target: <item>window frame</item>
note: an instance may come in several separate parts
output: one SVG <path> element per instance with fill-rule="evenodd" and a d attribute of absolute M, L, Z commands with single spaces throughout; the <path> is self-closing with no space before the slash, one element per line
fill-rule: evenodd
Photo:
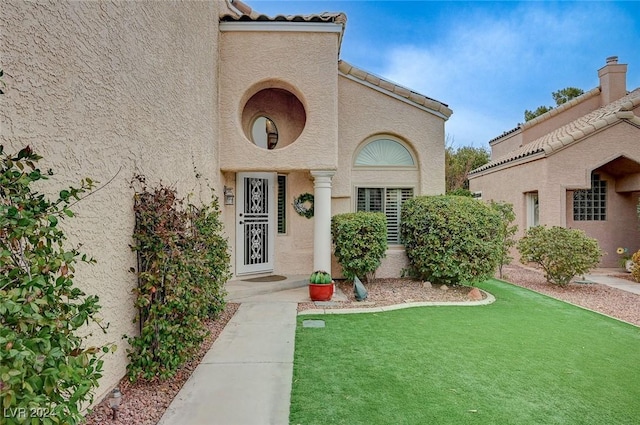
<path fill-rule="evenodd" d="M 525 192 L 526 200 L 526 229 L 540 225 L 539 218 L 539 192 L 537 191 Z"/>
<path fill-rule="evenodd" d="M 572 214 L 574 222 L 598 222 L 607 221 L 607 215 L 608 203 L 607 199 L 608 185 L 608 180 L 601 178 L 601 173 L 591 172 L 591 187 L 588 189 L 578 189 L 573 191 L 572 196 Z M 582 195 L 583 199 L 577 199 Z"/>
<path fill-rule="evenodd" d="M 389 222 L 387 206 L 388 199 L 387 190 L 410 190 L 411 194 L 405 199 L 400 201 L 401 203 L 396 214 L 397 220 L 397 238 L 390 242 L 389 233 L 387 235 L 387 242 L 388 246 L 402 246 L 404 245 L 400 237 L 401 215 L 401 207 L 404 202 L 416 196 L 416 186 L 412 184 L 398 184 L 390 185 L 368 184 L 354 184 L 353 211 L 366 211 L 358 209 L 359 205 L 359 189 L 378 189 L 382 190 L 381 198 L 382 204 L 382 212 L 387 218 L 387 223 Z"/>
<path fill-rule="evenodd" d="M 352 161 L 352 166 L 354 170 L 392 170 L 396 169 L 401 170 L 417 170 L 419 167 L 418 159 L 412 147 L 402 140 L 394 136 L 387 134 L 379 134 L 368 138 L 360 144 L 354 153 Z M 357 164 L 358 159 L 363 150 L 369 145 L 380 140 L 388 140 L 397 143 L 406 149 L 413 162 L 413 165 L 394 164 L 380 165 L 376 164 L 366 165 L 361 165 Z"/>

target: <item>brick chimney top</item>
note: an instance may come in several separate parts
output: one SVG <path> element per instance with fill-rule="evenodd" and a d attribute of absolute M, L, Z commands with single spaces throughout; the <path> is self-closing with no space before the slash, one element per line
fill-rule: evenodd
<path fill-rule="evenodd" d="M 606 61 L 607 64 L 617 64 L 618 62 L 618 56 L 611 56 L 607 58 Z"/>

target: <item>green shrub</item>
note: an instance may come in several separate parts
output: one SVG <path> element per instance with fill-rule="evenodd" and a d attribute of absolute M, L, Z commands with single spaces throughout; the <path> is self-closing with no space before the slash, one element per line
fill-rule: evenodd
<path fill-rule="evenodd" d="M 439 284 L 472 284 L 492 277 L 501 256 L 500 230 L 502 225 L 501 215 L 486 204 L 468 197 L 452 196 L 424 196 L 410 199 L 403 205 L 401 217 L 401 234 L 412 271 L 419 278 Z"/>
<path fill-rule="evenodd" d="M 602 255 L 596 240 L 587 236 L 583 231 L 576 229 L 571 229 L 555 226 L 548 228 L 544 226 L 537 226 L 529 229 L 524 237 L 518 242 L 517 247 L 520 253 L 522 263 L 532 262 L 541 266 L 544 271 L 547 282 L 563 286 L 567 285 L 574 276 L 585 273 L 598 264 Z"/>
<path fill-rule="evenodd" d="M 215 317 L 224 307 L 224 284 L 230 276 L 228 246 L 227 241 L 221 235 L 222 225 L 220 221 L 217 200 L 210 205 L 200 208 L 190 205 L 183 207 L 184 201 L 177 196 L 175 189 L 161 186 L 154 189 L 147 188 L 142 177 L 138 177 L 144 188 L 135 195 L 136 226 L 133 237 L 134 241 L 132 248 L 138 255 L 138 287 L 134 290 L 137 296 L 135 304 L 139 311 L 140 335 L 127 339 L 130 343 L 128 373 L 130 379 L 134 381 L 141 377 L 148 379 L 156 377 L 163 379 L 173 376 L 179 367 L 196 353 L 207 333 L 204 320 Z"/>
<path fill-rule="evenodd" d="M 633 261 L 632 276 L 636 282 L 640 282 L 640 250 L 636 252 L 632 256 L 631 260 Z"/>
<path fill-rule="evenodd" d="M 514 237 L 518 229 L 517 225 L 511 225 L 515 220 L 515 214 L 513 210 L 513 205 L 509 203 L 499 202 L 491 200 L 489 205 L 500 214 L 502 220 L 500 228 L 500 257 L 498 266 L 499 276 L 502 279 L 503 273 L 502 274 L 503 266 L 510 263 L 513 259 L 510 255 L 511 248 L 515 245 L 516 241 Z"/>
<path fill-rule="evenodd" d="M 447 192 L 448 197 L 449 196 L 458 196 L 473 197 L 473 193 L 470 190 L 462 188 L 458 188 Z"/>
<path fill-rule="evenodd" d="M 332 224 L 331 228 L 334 245 L 334 253 L 339 263 L 342 267 L 344 276 L 348 279 L 353 280 L 355 276 L 367 279 L 373 275 L 381 263 L 381 259 L 384 258 L 387 247 L 386 217 L 383 213 L 365 212 L 356 212 L 336 215 L 332 217 Z"/>
<path fill-rule="evenodd" d="M 198 208 L 192 205 L 188 205 L 188 214 L 190 234 L 186 244 L 185 257 L 189 259 L 188 263 L 192 284 L 198 288 L 202 296 L 199 304 L 200 308 L 198 315 L 201 319 L 215 319 L 224 309 L 226 292 L 223 285 L 231 278 L 230 265 L 230 258 L 228 242 L 223 236 L 223 225 L 221 220 L 218 199 L 214 199 L 209 205 L 204 205 Z"/>
<path fill-rule="evenodd" d="M 100 308 L 97 296 L 87 295 L 74 285 L 75 266 L 78 262 L 91 263 L 95 262 L 74 248 L 67 248 L 65 233 L 58 226 L 61 221 L 74 216 L 70 208 L 79 200 L 82 193 L 93 188 L 93 182 L 89 179 L 82 180 L 80 188 L 69 187 L 60 191 L 57 199 L 52 201 L 32 189 L 32 184 L 48 179 L 35 165 L 42 158 L 26 147 L 16 155 L 6 155 L 0 145 L 1 166 L 0 171 L 0 394 L 3 412 L 3 424 L 34 423 L 79 424 L 83 418 L 81 411 L 93 398 L 92 391 L 97 387 L 103 366 L 101 356 L 116 346 L 86 347 L 87 330 L 84 326 L 90 321 L 100 324 L 96 315 Z"/>

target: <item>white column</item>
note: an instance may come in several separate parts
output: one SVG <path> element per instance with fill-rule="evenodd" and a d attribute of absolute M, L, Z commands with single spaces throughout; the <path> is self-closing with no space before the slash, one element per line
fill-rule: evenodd
<path fill-rule="evenodd" d="M 314 180 L 314 270 L 323 270 L 331 273 L 331 195 L 332 181 L 335 171 L 327 170 L 315 170 L 310 172 Z"/>

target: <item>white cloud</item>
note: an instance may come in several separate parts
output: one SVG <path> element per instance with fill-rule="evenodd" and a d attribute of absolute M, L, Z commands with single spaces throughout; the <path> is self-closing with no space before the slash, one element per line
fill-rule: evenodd
<path fill-rule="evenodd" d="M 457 15 L 444 34 L 440 34 L 436 43 L 428 38 L 408 44 L 391 47 L 386 53 L 387 61 L 381 73 L 385 77 L 450 105 L 454 112 L 447 129 L 459 144 L 484 144 L 490 139 L 516 126 L 525 108 L 533 109 L 541 104 L 552 104 L 551 91 L 577 83 L 551 82 L 555 77 L 566 81 L 567 66 L 580 66 L 580 61 L 585 61 L 590 43 L 603 37 L 602 31 L 614 24 L 616 17 L 605 7 L 594 4 L 553 5 L 542 3 L 526 3 L 514 8 L 502 8 L 500 13 L 489 14 L 486 9 L 475 10 Z M 595 69 L 588 69 L 596 79 Z"/>

